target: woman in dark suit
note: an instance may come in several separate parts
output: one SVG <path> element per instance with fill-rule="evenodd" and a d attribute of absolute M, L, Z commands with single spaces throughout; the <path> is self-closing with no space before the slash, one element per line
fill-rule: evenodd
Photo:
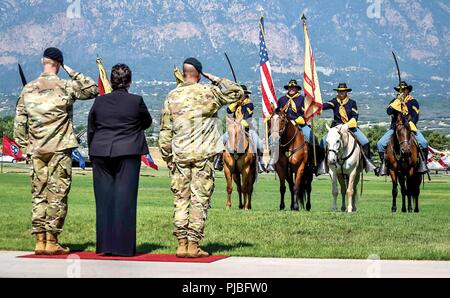
<path fill-rule="evenodd" d="M 88 121 L 88 137 L 89 153 L 93 168 L 93 180 L 96 205 L 96 217 L 97 241 L 96 252 L 110 255 L 131 256 L 136 253 L 136 217 L 137 199 L 141 160 L 141 155 L 149 153 L 144 131 L 151 125 L 152 120 L 142 97 L 128 93 L 131 82 L 132 73 L 129 67 L 123 64 L 117 64 L 112 68 L 111 79 L 112 93 L 97 97 L 90 111 Z"/>

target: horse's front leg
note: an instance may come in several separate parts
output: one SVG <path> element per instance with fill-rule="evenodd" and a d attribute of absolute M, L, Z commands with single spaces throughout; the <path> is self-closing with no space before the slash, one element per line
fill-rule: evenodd
<path fill-rule="evenodd" d="M 406 177 L 401 173 L 399 173 L 398 176 L 398 181 L 400 185 L 401 194 L 402 198 L 402 211 L 404 214 L 407 210 L 406 209 L 406 200 L 408 189 L 407 191 L 406 182 L 407 184 Z"/>
<path fill-rule="evenodd" d="M 280 207 L 279 205 L 280 210 L 284 210 L 285 208 L 285 200 L 286 184 L 285 186 L 286 175 L 284 169 L 279 169 L 277 166 L 276 171 L 277 172 L 280 182 L 280 189 L 279 187 L 280 193 Z"/>
<path fill-rule="evenodd" d="M 250 210 L 251 208 L 250 195 L 251 179 L 252 179 L 249 166 L 243 169 L 242 174 L 242 190 L 244 197 L 244 209 L 246 210 Z"/>
<path fill-rule="evenodd" d="M 239 198 L 239 209 L 243 209 L 244 205 L 242 199 L 242 191 L 241 178 L 239 173 L 237 174 L 233 174 L 233 178 L 236 184 L 237 189 Z"/>
<path fill-rule="evenodd" d="M 408 212 L 413 212 L 412 203 L 412 199 L 414 199 L 415 201 L 416 189 L 417 189 L 415 184 L 417 183 L 416 178 L 414 173 L 410 176 L 409 174 L 406 178 L 406 184 L 408 199 Z M 419 187 L 420 189 L 420 185 L 419 183 Z"/>
<path fill-rule="evenodd" d="M 299 211 L 301 207 L 301 209 L 305 209 L 304 203 L 302 183 L 302 179 L 304 178 L 305 163 L 304 163 L 300 165 L 300 167 L 296 170 L 294 189 L 294 209 L 292 210 Z M 300 202 L 300 207 L 299 205 Z"/>
<path fill-rule="evenodd" d="M 338 188 L 338 181 L 337 174 L 334 172 L 336 171 L 330 171 L 330 175 L 332 180 L 332 197 L 333 195 L 332 204 L 332 211 L 335 212 L 337 211 L 337 206 Z"/>
<path fill-rule="evenodd" d="M 398 179 L 397 172 L 392 170 L 389 170 L 389 174 L 391 178 L 392 184 L 392 204 L 391 211 L 395 213 L 397 211 L 396 200 L 398 193 Z"/>
<path fill-rule="evenodd" d="M 354 190 L 354 185 L 356 181 L 356 177 L 359 173 L 358 174 L 358 170 L 356 166 L 350 173 L 349 175 L 349 179 L 347 189 L 347 195 L 348 201 L 347 212 L 350 213 L 353 211 L 353 208 L 355 204 L 354 201 L 354 195 L 355 191 Z"/>
<path fill-rule="evenodd" d="M 233 184 L 232 175 L 230 168 L 226 165 L 224 167 L 224 172 L 226 180 L 227 186 L 227 198 L 226 207 L 227 209 L 231 209 L 231 205 L 232 205 L 231 201 L 231 197 L 233 188 Z"/>
<path fill-rule="evenodd" d="M 345 198 L 347 190 L 346 185 L 345 177 L 344 174 L 337 174 L 338 179 L 340 186 L 342 199 L 341 210 L 343 212 L 347 211 L 346 210 Z"/>
<path fill-rule="evenodd" d="M 352 211 L 355 212 L 357 211 L 357 204 L 359 199 L 358 190 L 358 185 L 360 181 L 360 176 L 362 169 L 358 170 L 357 169 L 357 173 L 355 175 L 355 179 L 353 185 L 353 192 L 352 207 Z"/>
<path fill-rule="evenodd" d="M 414 184 L 415 188 L 414 195 L 415 201 L 415 205 L 414 212 L 417 213 L 419 212 L 419 202 L 420 190 L 420 186 L 422 182 L 422 174 L 418 173 L 415 173 L 416 178 L 416 182 Z"/>
<path fill-rule="evenodd" d="M 312 172 L 309 171 L 308 174 L 308 179 L 304 179 L 305 181 L 304 186 L 305 184 L 305 190 L 307 199 L 306 206 L 306 210 L 309 211 L 311 210 L 311 198 L 312 184 L 313 176 Z"/>

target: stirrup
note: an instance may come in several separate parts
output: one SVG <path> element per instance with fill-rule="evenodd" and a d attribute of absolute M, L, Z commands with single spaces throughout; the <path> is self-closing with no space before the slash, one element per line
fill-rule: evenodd
<path fill-rule="evenodd" d="M 366 158 L 365 159 L 365 169 L 366 173 L 369 172 L 375 171 L 376 167 L 373 164 L 370 159 Z"/>

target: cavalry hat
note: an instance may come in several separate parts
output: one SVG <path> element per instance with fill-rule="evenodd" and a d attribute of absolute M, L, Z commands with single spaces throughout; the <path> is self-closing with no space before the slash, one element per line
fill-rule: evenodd
<path fill-rule="evenodd" d="M 44 58 L 48 58 L 63 64 L 64 60 L 63 57 L 63 53 L 59 49 L 54 47 L 50 47 L 45 50 L 43 56 Z"/>
<path fill-rule="evenodd" d="M 193 66 L 200 74 L 203 74 L 202 69 L 202 63 L 197 59 L 193 57 L 189 57 L 191 58 L 187 58 L 184 62 L 184 64 L 189 64 Z"/>
<path fill-rule="evenodd" d="M 245 94 L 252 94 L 252 92 L 248 90 L 247 86 L 245 85 L 241 85 L 239 86 L 243 89 Z"/>
<path fill-rule="evenodd" d="M 405 81 L 401 81 L 397 87 L 394 87 L 394 88 L 397 92 L 401 91 L 399 90 L 405 88 L 407 89 L 411 92 L 413 90 L 413 86 L 412 85 L 408 85 Z"/>
<path fill-rule="evenodd" d="M 301 86 L 299 86 L 296 80 L 290 80 L 288 84 L 284 86 L 284 89 L 288 90 L 291 87 L 295 87 L 299 90 L 302 90 Z"/>
<path fill-rule="evenodd" d="M 348 88 L 346 83 L 339 83 L 339 84 L 337 88 L 338 89 L 332 89 L 335 91 L 345 91 L 350 92 L 353 90 L 350 88 Z"/>

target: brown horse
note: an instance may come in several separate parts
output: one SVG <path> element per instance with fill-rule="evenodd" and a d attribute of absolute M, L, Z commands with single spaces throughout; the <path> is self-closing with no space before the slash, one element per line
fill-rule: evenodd
<path fill-rule="evenodd" d="M 255 152 L 252 152 L 248 136 L 241 124 L 236 120 L 230 117 L 227 117 L 227 124 L 228 140 L 226 145 L 227 149 L 223 156 L 224 164 L 224 172 L 227 183 L 227 209 L 231 209 L 232 179 L 236 184 L 239 197 L 239 208 L 242 209 L 248 210 L 252 208 L 251 201 L 253 190 L 253 186 L 256 179 L 256 156 Z M 243 195 L 244 201 L 241 200 Z"/>
<path fill-rule="evenodd" d="M 284 197 L 286 190 L 285 181 L 287 180 L 291 194 L 291 210 L 298 211 L 300 208 L 309 211 L 311 207 L 310 197 L 312 177 L 311 167 L 307 167 L 309 147 L 306 142 L 303 134 L 300 129 L 287 118 L 286 108 L 275 110 L 272 115 L 270 123 L 270 130 L 272 141 L 272 158 L 278 159 L 274 166 L 280 180 L 280 211 L 285 209 Z M 305 189 L 307 196 L 306 209 L 304 204 Z"/>
<path fill-rule="evenodd" d="M 422 181 L 422 175 L 416 171 L 419 164 L 419 148 L 409 128 L 406 124 L 407 121 L 401 113 L 397 113 L 396 120 L 395 131 L 386 149 L 386 165 L 393 184 L 392 195 L 393 199 L 391 211 L 395 213 L 397 209 L 396 202 L 396 198 L 398 193 L 397 186 L 400 183 L 402 198 L 402 212 L 406 212 L 405 197 L 408 197 L 408 212 L 412 212 L 412 204 L 411 200 L 414 200 L 415 204 L 414 212 L 419 212 L 419 203 L 420 185 Z"/>

